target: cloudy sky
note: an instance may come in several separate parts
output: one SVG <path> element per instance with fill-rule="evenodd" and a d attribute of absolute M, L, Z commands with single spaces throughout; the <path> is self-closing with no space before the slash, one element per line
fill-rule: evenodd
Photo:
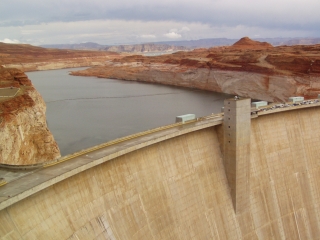
<path fill-rule="evenodd" d="M 35 45 L 49 44 L 93 42 L 106 45 L 179 40 L 193 40 L 207 38 L 218 38 L 223 37 L 237 39 L 247 35 L 252 38 L 283 37 L 320 37 L 320 0 L 314 0 L 15 0 L 14 0 L 0 0 L 0 41 L 7 42 L 27 43 Z"/>

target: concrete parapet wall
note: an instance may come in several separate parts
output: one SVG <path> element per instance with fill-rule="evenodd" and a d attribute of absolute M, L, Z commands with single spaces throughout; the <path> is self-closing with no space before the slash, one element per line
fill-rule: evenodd
<path fill-rule="evenodd" d="M 317 239 L 320 234 L 320 160 L 320 127 L 317 123 L 320 116 L 320 107 L 313 107 L 278 113 L 263 115 L 251 120 L 250 186 L 248 207 L 240 213 L 235 213 L 222 158 L 222 139 L 220 134 L 221 126 L 207 128 L 165 140 L 93 167 L 53 185 L 0 211 L 0 239 L 143 239 Z"/>

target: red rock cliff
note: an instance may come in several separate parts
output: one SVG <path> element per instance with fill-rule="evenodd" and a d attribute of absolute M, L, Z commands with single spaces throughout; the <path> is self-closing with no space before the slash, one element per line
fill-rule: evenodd
<path fill-rule="evenodd" d="M 0 43 L 0 65 L 4 66 L 8 68 L 17 68 L 23 71 L 33 71 L 42 70 L 57 69 L 77 67 L 92 66 L 101 65 L 107 60 L 117 58 L 122 56 L 117 53 L 105 51 L 93 51 L 77 50 L 55 49 L 48 49 L 40 47 L 36 47 L 31 45 L 25 44 L 12 44 Z"/>
<path fill-rule="evenodd" d="M 248 38 L 243 38 L 230 47 L 222 47 L 207 49 L 199 49 L 189 52 L 180 52 L 173 54 L 154 57 L 130 56 L 107 62 L 104 66 L 96 67 L 86 70 L 73 73 L 75 75 L 94 76 L 127 80 L 142 81 L 202 89 L 211 91 L 228 93 L 272 102 L 277 101 L 287 101 L 289 96 L 301 95 L 307 98 L 315 98 L 320 92 L 320 45 L 306 46 L 291 46 L 273 47 L 267 43 L 261 43 L 253 41 Z"/>
<path fill-rule="evenodd" d="M 36 91 L 28 77 L 22 71 L 15 69 L 7 69 L 0 66 L 0 145 L 0 163 L 12 165 L 26 165 L 39 163 L 55 159 L 60 157 L 60 151 L 51 133 L 47 127 L 45 114 L 46 106 L 40 94 Z"/>

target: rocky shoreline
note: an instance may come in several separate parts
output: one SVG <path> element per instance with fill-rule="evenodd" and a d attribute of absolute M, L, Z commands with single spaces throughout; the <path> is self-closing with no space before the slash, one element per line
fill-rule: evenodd
<path fill-rule="evenodd" d="M 103 65 L 107 61 L 123 57 L 123 55 L 114 52 L 102 51 L 73 50 L 49 49 L 23 44 L 10 44 L 0 43 L 0 65 L 7 68 L 15 68 L 19 69 L 24 72 L 29 71 L 35 71 L 59 69 L 77 67 L 87 67 L 92 66 Z"/>
<path fill-rule="evenodd" d="M 272 47 L 270 44 L 253 41 L 247 38 L 243 38 L 231 47 L 222 47 L 207 49 L 198 49 L 188 52 L 178 52 L 174 54 L 151 57 L 144 57 L 139 55 L 120 58 L 108 61 L 104 66 L 99 66 L 71 73 L 72 75 L 83 76 L 95 76 L 103 78 L 107 78 L 165 84 L 232 94 L 255 99 L 259 99 L 271 102 L 284 102 L 291 96 L 301 95 L 307 99 L 316 98 L 320 91 L 320 45 L 304 46 L 292 46 Z"/>

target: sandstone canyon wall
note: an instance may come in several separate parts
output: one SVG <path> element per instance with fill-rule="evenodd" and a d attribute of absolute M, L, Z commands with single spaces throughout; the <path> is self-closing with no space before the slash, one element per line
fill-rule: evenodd
<path fill-rule="evenodd" d="M 26 165 L 35 164 L 55 159 L 60 157 L 60 151 L 52 135 L 47 126 L 45 113 L 46 107 L 43 99 L 33 86 L 31 82 L 25 74 L 21 71 L 16 69 L 0 67 L 0 93 L 4 92 L 8 89 L 16 90 L 15 97 L 9 95 L 0 97 L 0 163 L 10 165 Z"/>
<path fill-rule="evenodd" d="M 190 66 L 182 66 L 178 64 L 168 64 L 164 63 L 160 64 L 155 63 L 145 64 L 137 62 L 121 64 L 110 62 L 103 66 L 89 69 L 77 72 L 72 72 L 73 75 L 88 76 L 95 76 L 116 79 L 154 83 L 170 85 L 225 93 L 273 102 L 280 102 L 287 101 L 289 97 L 299 95 L 305 96 L 309 94 L 308 89 L 309 83 L 297 87 L 297 83 L 305 81 L 300 76 L 286 76 L 276 75 L 268 76 L 263 74 L 243 71 L 236 71 L 194 67 Z M 315 78 L 313 84 L 320 87 L 320 78 Z"/>
<path fill-rule="evenodd" d="M 225 173 L 223 159 L 221 125 L 193 132 L 166 140 L 116 158 L 89 169 L 51 186 L 5 209 L 0 212 L 0 239 L 114 239 L 129 240 L 140 239 L 267 239 L 318 239 L 320 232 L 320 189 L 319 141 L 320 129 L 318 124 L 314 124 L 320 117 L 320 108 L 314 108 L 296 110 L 265 115 L 252 119 L 251 132 L 250 183 L 250 203 L 245 211 L 235 214 Z"/>
<path fill-rule="evenodd" d="M 320 91 L 320 45 L 307 46 L 275 47 L 267 43 L 262 43 L 243 38 L 232 46 L 207 49 L 199 49 L 189 52 L 180 52 L 173 54 L 154 57 L 130 56 L 106 62 L 105 66 L 96 67 L 82 71 L 71 73 L 75 75 L 92 76 L 165 84 L 206 90 L 231 94 L 274 102 L 282 102 L 287 101 L 289 97 L 299 95 L 309 98 L 316 98 Z"/>
<path fill-rule="evenodd" d="M 110 60 L 108 57 L 81 57 L 79 58 L 73 58 L 67 59 L 53 60 L 37 62 L 24 62 L 18 63 L 4 64 L 1 66 L 8 68 L 16 68 L 20 70 L 25 72 L 36 71 L 53 70 L 57 69 L 72 68 L 82 67 L 99 66 L 104 65 L 104 62 Z"/>
<path fill-rule="evenodd" d="M 49 49 L 33 46 L 26 44 L 10 44 L 0 43 L 0 65 L 1 65 L 7 68 L 17 68 L 23 71 L 31 71 L 46 70 L 67 68 L 92 66 L 103 65 L 104 62 L 115 58 L 122 57 L 118 53 L 105 51 L 70 50 L 54 49 Z"/>

